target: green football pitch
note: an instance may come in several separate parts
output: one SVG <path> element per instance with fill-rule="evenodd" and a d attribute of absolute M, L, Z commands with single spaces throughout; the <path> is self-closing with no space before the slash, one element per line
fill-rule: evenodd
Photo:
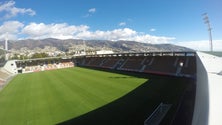
<path fill-rule="evenodd" d="M 57 124 L 82 115 L 97 109 L 114 101 L 117 100 L 145 83 L 149 79 L 136 77 L 128 75 L 121 74 L 108 72 L 75 67 L 76 68 L 70 68 L 58 70 L 40 72 L 34 73 L 24 74 L 20 74 L 13 78 L 10 82 L 4 89 L 0 91 L 0 125 L 44 125 Z"/>

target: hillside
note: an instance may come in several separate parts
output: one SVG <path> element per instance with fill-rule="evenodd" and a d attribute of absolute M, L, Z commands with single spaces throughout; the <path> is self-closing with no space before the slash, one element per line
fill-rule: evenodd
<path fill-rule="evenodd" d="M 222 57 L 222 52 L 220 51 L 216 51 L 212 52 L 208 51 L 204 51 L 202 52 L 206 53 L 220 57 Z"/>
<path fill-rule="evenodd" d="M 70 49 L 78 51 L 83 49 L 86 48 L 86 50 L 102 50 L 100 49 L 112 50 L 116 52 L 140 52 L 159 51 L 194 51 L 192 50 L 187 48 L 174 45 L 170 44 L 153 44 L 141 43 L 133 41 L 118 41 L 98 40 L 88 40 L 82 41 L 84 40 L 71 39 L 63 40 L 48 38 L 49 39 L 35 40 L 31 39 L 14 41 L 9 41 L 9 49 L 13 49 L 18 50 L 24 47 L 28 47 L 27 48 L 32 50 L 37 47 L 42 48 L 44 48 L 46 46 L 56 47 L 59 50 L 63 51 L 67 51 Z M 3 46 L 4 46 L 4 41 L 0 41 L 0 45 Z"/>

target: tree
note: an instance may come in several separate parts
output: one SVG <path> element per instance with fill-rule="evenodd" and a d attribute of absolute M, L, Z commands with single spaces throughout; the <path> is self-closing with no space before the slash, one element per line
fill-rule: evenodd
<path fill-rule="evenodd" d="M 36 53 L 34 54 L 33 54 L 31 58 L 33 59 L 36 58 L 45 58 L 50 56 L 46 53 Z"/>

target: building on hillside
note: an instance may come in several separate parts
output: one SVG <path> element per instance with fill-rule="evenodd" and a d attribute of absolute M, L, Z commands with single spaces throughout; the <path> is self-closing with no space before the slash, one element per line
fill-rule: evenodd
<path fill-rule="evenodd" d="M 97 53 L 95 54 L 113 54 L 114 52 L 110 50 L 100 50 L 95 52 Z"/>

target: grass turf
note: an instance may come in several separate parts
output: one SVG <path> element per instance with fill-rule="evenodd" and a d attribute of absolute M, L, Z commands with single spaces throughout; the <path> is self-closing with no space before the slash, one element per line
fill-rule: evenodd
<path fill-rule="evenodd" d="M 95 110 L 92 111 L 78 117 L 73 118 L 59 124 L 62 125 L 71 125 L 69 124 L 78 125 L 86 125 L 90 124 L 103 125 L 140 125 L 144 124 L 145 119 L 150 115 L 161 102 L 168 104 L 172 104 L 171 108 L 167 114 L 161 122 L 160 125 L 172 125 L 174 122 L 175 116 L 179 110 L 178 108 L 186 109 L 185 113 L 181 113 L 183 119 L 181 120 L 179 124 L 186 123 L 182 125 L 187 125 L 192 117 L 192 99 L 189 98 L 193 97 L 184 93 L 191 93 L 188 88 L 188 86 L 193 85 L 194 80 L 184 78 L 174 77 L 160 76 L 156 76 L 145 74 L 138 74 L 128 73 L 134 76 L 145 77 L 150 79 L 132 91 L 112 102 Z M 183 106 L 180 106 L 181 99 L 187 103 L 183 103 Z M 184 95 L 187 95 L 188 100 L 184 98 Z M 185 118 L 185 115 L 189 117 L 189 118 Z M 126 73 L 125 71 L 120 73 Z"/>
<path fill-rule="evenodd" d="M 7 124 L 18 124 L 25 125 L 23 124 L 43 125 L 56 124 L 79 116 L 103 106 L 125 95 L 147 81 L 147 79 L 130 76 L 126 75 L 93 70 L 75 67 L 73 68 L 58 70 L 26 74 L 21 74 L 16 76 L 0 93 L 0 124 L 4 125 Z"/>

